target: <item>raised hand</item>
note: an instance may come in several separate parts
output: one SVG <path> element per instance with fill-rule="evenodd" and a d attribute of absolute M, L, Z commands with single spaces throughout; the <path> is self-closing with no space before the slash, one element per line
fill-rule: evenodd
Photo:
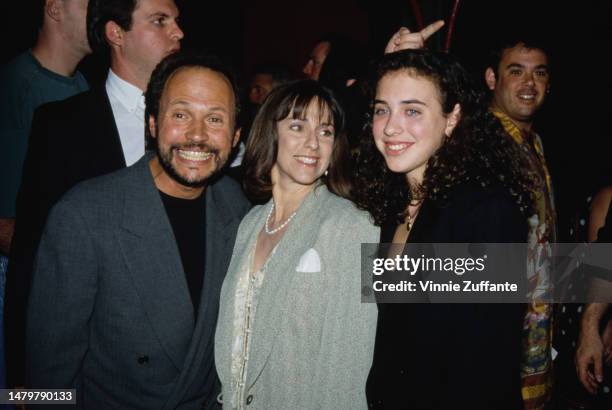
<path fill-rule="evenodd" d="M 418 32 L 411 32 L 407 27 L 401 27 L 389 40 L 385 49 L 385 54 L 407 49 L 419 49 L 424 47 L 425 41 L 445 25 L 444 20 L 439 20 L 430 24 Z"/>

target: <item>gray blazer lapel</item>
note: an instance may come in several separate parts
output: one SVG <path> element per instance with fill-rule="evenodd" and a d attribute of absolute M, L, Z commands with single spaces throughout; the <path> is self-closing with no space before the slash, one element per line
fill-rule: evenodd
<path fill-rule="evenodd" d="M 274 255 L 268 264 L 265 277 L 257 303 L 253 334 L 253 343 L 251 347 L 251 355 L 252 359 L 249 369 L 247 383 L 250 387 L 256 380 L 263 368 L 272 350 L 278 331 L 278 325 L 283 319 L 283 312 L 288 308 L 287 294 L 296 276 L 295 271 L 300 258 L 305 251 L 314 245 L 320 227 L 314 222 L 320 220 L 314 216 L 324 208 L 326 200 L 331 195 L 323 185 L 314 190 L 304 201 L 280 242 Z"/>
<path fill-rule="evenodd" d="M 207 349 L 208 345 L 214 341 L 213 337 L 217 318 L 219 301 L 219 293 L 231 257 L 232 233 L 232 225 L 238 225 L 240 220 L 235 220 L 232 214 L 228 212 L 223 195 L 212 185 L 206 192 L 206 230 L 205 273 L 197 321 L 192 344 L 187 362 L 189 363 L 196 351 L 203 351 Z"/>
<path fill-rule="evenodd" d="M 134 176 L 128 183 L 121 225 L 124 230 L 118 234 L 117 238 L 129 270 L 150 322 L 167 354 L 180 371 L 183 367 L 184 361 L 194 327 L 193 309 L 174 235 L 160 197 L 152 178 L 148 164 L 150 158 L 148 154 L 135 165 Z"/>
<path fill-rule="evenodd" d="M 202 300 L 199 310 L 199 316 L 209 325 L 216 322 L 218 311 L 218 297 L 223 280 L 226 274 L 231 257 L 236 226 L 241 222 L 228 211 L 229 207 L 221 191 L 222 187 L 213 185 L 209 188 L 206 199 L 206 248 L 205 277 L 202 292 Z M 214 331 L 213 325 L 210 332 Z"/>
<path fill-rule="evenodd" d="M 204 360 L 212 360 L 212 353 L 214 346 L 214 337 L 217 320 L 220 290 L 230 262 L 235 233 L 240 222 L 240 217 L 232 214 L 228 202 L 229 198 L 223 193 L 223 183 L 207 187 L 206 196 L 206 237 L 205 274 L 197 320 L 190 347 L 185 362 L 185 370 L 181 375 L 166 408 L 173 408 L 175 401 L 182 397 L 191 386 L 193 378 L 198 376 Z"/>

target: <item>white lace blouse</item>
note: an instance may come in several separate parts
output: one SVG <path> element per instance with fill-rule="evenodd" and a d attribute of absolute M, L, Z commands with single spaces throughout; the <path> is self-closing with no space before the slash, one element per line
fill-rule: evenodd
<path fill-rule="evenodd" d="M 231 350 L 231 383 L 232 389 L 235 393 L 231 399 L 231 409 L 244 409 L 244 398 L 251 341 L 251 337 L 259 292 L 265 276 L 266 269 L 278 246 L 274 247 L 261 269 L 251 273 L 257 241 L 249 253 L 246 264 L 241 267 L 240 275 L 236 289 L 233 324 L 233 344 Z"/>

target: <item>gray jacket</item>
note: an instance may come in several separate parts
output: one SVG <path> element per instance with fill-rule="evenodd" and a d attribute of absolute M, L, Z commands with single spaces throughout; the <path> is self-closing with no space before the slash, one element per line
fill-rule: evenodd
<path fill-rule="evenodd" d="M 31 388 L 77 388 L 78 408 L 97 409 L 123 408 L 138 409 L 199 409 L 205 401 L 215 401 L 218 387 L 213 358 L 213 338 L 218 312 L 219 291 L 228 265 L 239 222 L 250 207 L 237 184 L 226 177 L 206 188 L 206 227 L 205 274 L 200 306 L 196 320 L 173 231 L 148 166 L 150 154 L 131 167 L 81 184 L 66 194 L 52 210 L 40 246 L 35 266 L 27 322 L 27 362 Z"/>
<path fill-rule="evenodd" d="M 360 243 L 378 243 L 379 232 L 365 212 L 360 211 L 350 202 L 331 193 L 322 185 L 308 196 L 289 225 L 267 267 L 265 278 L 257 300 L 247 372 L 247 386 L 243 402 L 237 406 L 253 409 L 351 409 L 366 408 L 365 386 L 372 359 L 377 313 L 376 304 L 361 304 Z M 222 288 L 220 313 L 215 340 L 216 365 L 223 389 L 222 402 L 229 409 L 233 393 L 231 389 L 231 348 L 233 340 L 235 290 L 240 271 L 263 225 L 271 203 L 253 209 L 241 223 L 228 273 Z"/>

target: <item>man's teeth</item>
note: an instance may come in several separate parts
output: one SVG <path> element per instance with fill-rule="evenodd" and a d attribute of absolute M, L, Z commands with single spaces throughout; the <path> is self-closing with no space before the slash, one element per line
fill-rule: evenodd
<path fill-rule="evenodd" d="M 526 95 L 522 94 L 524 95 L 519 95 L 519 98 L 525 100 L 533 100 L 535 99 L 535 95 Z"/>
<path fill-rule="evenodd" d="M 181 158 L 194 161 L 201 161 L 206 160 L 212 156 L 212 154 L 208 152 L 196 151 L 192 151 L 178 150 L 178 154 Z"/>
<path fill-rule="evenodd" d="M 302 162 L 306 164 L 314 164 L 318 161 L 317 160 L 316 158 L 302 157 L 297 157 L 298 161 Z"/>

